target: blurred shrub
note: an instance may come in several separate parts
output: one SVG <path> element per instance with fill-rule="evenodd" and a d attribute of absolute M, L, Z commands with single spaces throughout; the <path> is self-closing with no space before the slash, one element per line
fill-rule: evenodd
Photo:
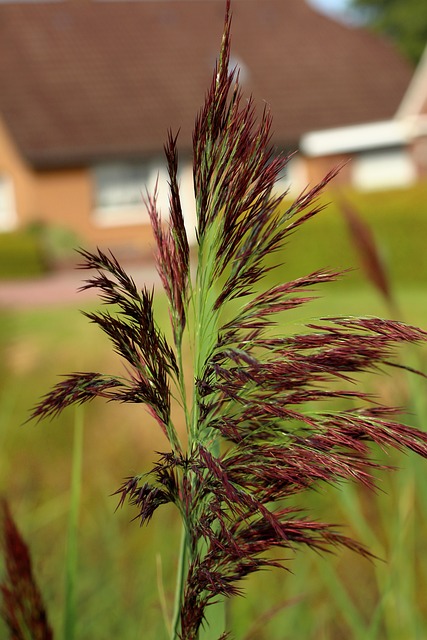
<path fill-rule="evenodd" d="M 37 238 L 28 230 L 17 231 L 0 234 L 0 278 L 23 278 L 37 276 L 43 274 L 46 270 L 46 266 L 42 252 Z"/>
<path fill-rule="evenodd" d="M 36 222 L 23 229 L 6 233 L 0 233 L 0 279 L 26 278 L 37 277 L 51 270 L 63 267 L 75 266 L 76 261 L 75 248 L 81 245 L 77 236 L 72 231 L 56 225 L 49 225 L 42 222 Z"/>
<path fill-rule="evenodd" d="M 75 266 L 77 259 L 77 255 L 75 249 L 82 246 L 82 242 L 74 232 L 68 228 L 57 225 L 48 224 L 42 221 L 38 221 L 31 224 L 28 229 L 29 231 L 37 241 L 42 255 L 44 263 L 47 269 L 54 269 L 64 267 Z"/>

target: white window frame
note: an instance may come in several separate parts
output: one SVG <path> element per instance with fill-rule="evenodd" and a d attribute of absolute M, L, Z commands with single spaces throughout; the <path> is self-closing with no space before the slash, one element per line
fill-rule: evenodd
<path fill-rule="evenodd" d="M 385 189 L 402 188 L 408 187 L 415 183 L 417 177 L 416 168 L 412 156 L 405 147 L 397 147 L 392 147 L 367 151 L 357 154 L 354 159 L 351 166 L 351 177 L 353 185 L 358 189 L 362 191 L 372 191 Z"/>
<path fill-rule="evenodd" d="M 15 198 L 14 185 L 11 176 L 0 171 L 0 232 L 5 232 L 13 230 L 17 227 L 18 222 L 17 217 Z"/>
<path fill-rule="evenodd" d="M 158 158 L 154 158 L 146 161 L 122 161 L 98 164 L 92 168 L 92 177 L 94 192 L 94 200 L 93 219 L 98 226 L 107 227 L 113 227 L 148 224 L 149 218 L 144 200 L 148 191 L 152 195 L 157 187 L 157 204 L 163 218 L 168 215 L 168 187 L 165 163 Z"/>

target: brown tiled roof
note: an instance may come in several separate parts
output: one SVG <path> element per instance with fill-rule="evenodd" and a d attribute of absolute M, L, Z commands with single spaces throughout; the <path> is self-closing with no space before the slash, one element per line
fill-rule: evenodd
<path fill-rule="evenodd" d="M 164 0 L 93 2 L 87 1 L 0 3 L 0 113 L 25 157 L 35 166 L 80 164 L 100 158 L 147 153 L 161 149 L 167 127 L 181 128 L 181 143 L 189 147 L 195 113 L 202 103 L 219 47 L 225 0 Z M 411 70 L 389 44 L 361 29 L 344 26 L 318 13 L 301 0 L 233 0 L 233 58 L 242 64 L 245 90 L 252 92 L 259 103 L 268 102 L 272 107 L 276 142 L 294 145 L 303 131 L 388 118 L 394 114 L 411 77 Z"/>

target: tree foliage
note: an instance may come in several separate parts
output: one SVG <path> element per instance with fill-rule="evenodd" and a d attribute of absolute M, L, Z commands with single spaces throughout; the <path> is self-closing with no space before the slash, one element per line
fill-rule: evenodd
<path fill-rule="evenodd" d="M 387 35 L 396 43 L 400 50 L 409 60 L 415 64 L 419 61 L 427 42 L 427 4 L 422 0 L 350 0 L 350 6 L 365 18 L 376 30 Z"/>

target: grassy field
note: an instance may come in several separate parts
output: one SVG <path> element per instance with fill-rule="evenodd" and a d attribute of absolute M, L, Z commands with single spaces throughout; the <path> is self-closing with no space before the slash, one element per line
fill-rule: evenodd
<path fill-rule="evenodd" d="M 427 530 L 427 462 L 397 453 L 386 460 L 401 469 L 381 479 L 378 495 L 368 495 L 350 485 L 307 495 L 303 505 L 318 517 L 345 525 L 344 531 L 366 543 L 380 560 L 371 563 L 345 551 L 324 559 L 308 550 L 289 557 L 289 572 L 263 572 L 247 581 L 246 598 L 236 599 L 227 612 L 236 640 L 327 640 L 358 639 L 411 640 L 427 638 L 427 561 L 424 553 Z M 112 353 L 106 338 L 72 306 L 15 312 L 3 309 L 0 313 L 0 407 L 2 455 L 0 459 L 0 491 L 8 500 L 31 549 L 57 638 L 61 637 L 64 584 L 64 565 L 73 437 L 74 411 L 70 410 L 52 422 L 24 424 L 29 410 L 58 379 L 58 374 L 74 371 L 120 372 L 123 366 Z M 79 533 L 78 634 L 79 640 L 135 640 L 167 640 L 159 596 L 163 590 L 166 608 L 172 609 L 179 527 L 173 508 L 160 509 L 148 527 L 141 530 L 136 522 L 130 522 L 135 513 L 127 506 L 114 514 L 118 498 L 112 495 L 125 477 L 148 469 L 155 458 L 154 451 L 166 448 L 166 442 L 143 408 L 111 405 L 97 401 L 85 408 L 82 503 Z M 357 261 L 336 211 L 324 218 L 323 228 L 317 220 L 295 237 L 280 273 L 286 278 L 323 265 L 344 266 Z M 291 332 L 316 316 L 347 314 L 389 315 L 377 293 L 356 274 L 343 283 L 328 285 L 320 293 L 323 297 L 283 319 Z M 397 298 L 407 321 L 427 329 L 426 254 L 418 247 L 391 260 Z M 425 382 L 398 374 L 394 376 L 370 376 L 365 382 L 368 388 L 386 400 L 406 407 L 408 423 L 421 425 L 427 415 Z M 394 256 L 408 219 L 392 230 L 383 222 L 385 251 Z M 425 370 L 426 353 L 409 352 L 404 357 Z M 168 322 L 164 300 L 160 295 L 157 304 L 160 315 Z"/>

